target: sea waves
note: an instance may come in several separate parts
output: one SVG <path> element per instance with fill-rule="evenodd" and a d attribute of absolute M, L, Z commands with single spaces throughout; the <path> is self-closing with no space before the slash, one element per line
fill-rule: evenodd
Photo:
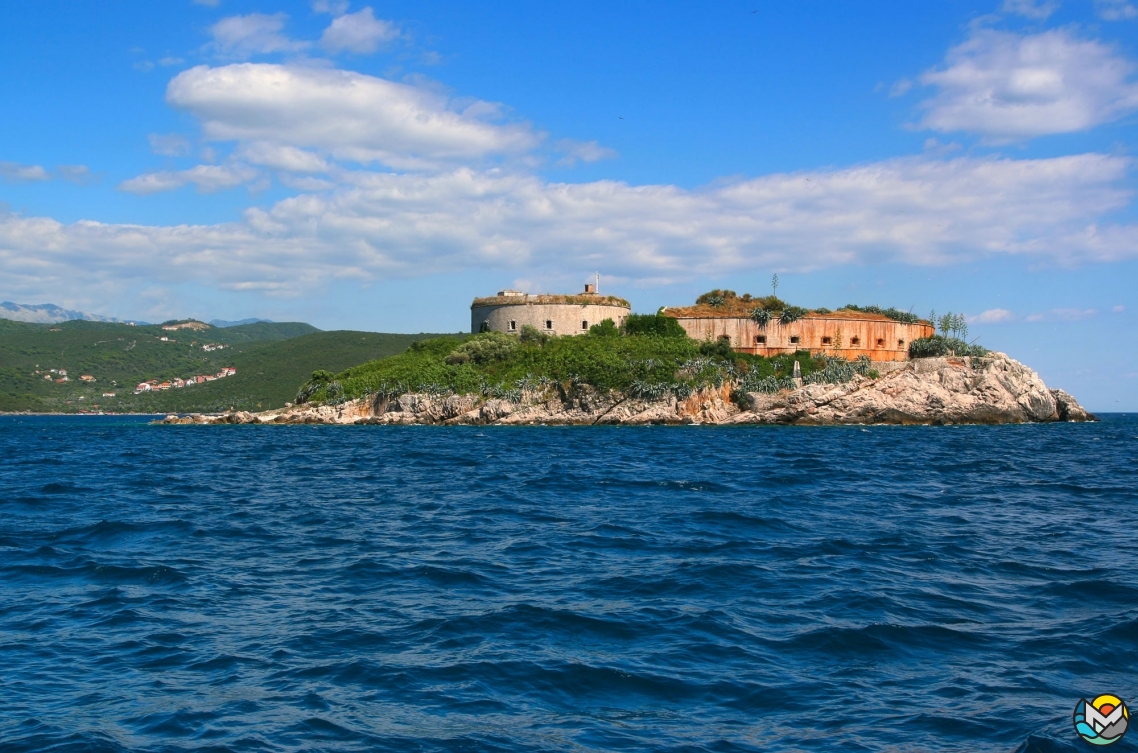
<path fill-rule="evenodd" d="M 989 427 L 705 428 L 157 427 L 132 418 L 0 418 L 0 666 L 4 666 L 0 745 L 4 751 L 883 751 L 1077 751 L 1070 715 L 1079 699 L 1106 692 L 1138 698 L 1138 419 L 1112 415 L 1100 424 Z"/>

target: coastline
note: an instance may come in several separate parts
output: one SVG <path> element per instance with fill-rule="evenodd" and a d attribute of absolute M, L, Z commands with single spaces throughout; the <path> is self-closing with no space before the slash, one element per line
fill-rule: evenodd
<path fill-rule="evenodd" d="M 1000 352 L 986 357 L 935 357 L 893 363 L 877 377 L 856 375 L 846 383 L 797 384 L 796 388 L 775 393 L 739 392 L 732 382 L 706 387 L 685 396 L 666 395 L 652 400 L 581 384 L 558 384 L 522 392 L 513 400 L 470 394 L 427 394 L 410 392 L 396 396 L 372 396 L 323 405 L 306 404 L 255 413 L 241 411 L 219 414 L 170 415 L 154 423 L 178 425 L 249 424 L 412 425 L 880 425 L 1015 424 L 1096 421 L 1072 396 L 1061 390 L 1048 388 L 1034 371 Z"/>

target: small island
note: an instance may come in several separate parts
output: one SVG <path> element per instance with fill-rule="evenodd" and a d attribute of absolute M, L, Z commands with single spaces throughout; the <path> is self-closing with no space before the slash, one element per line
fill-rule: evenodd
<path fill-rule="evenodd" d="M 405 352 L 338 372 L 318 371 L 300 389 L 293 404 L 279 410 L 167 416 L 165 424 L 437 424 L 441 425 L 772 424 L 991 424 L 1096 420 L 1067 393 L 1048 388 L 1034 371 L 1015 360 L 966 341 L 966 326 L 961 315 L 923 318 L 892 308 L 848 305 L 836 310 L 799 308 L 776 298 L 714 290 L 699 297 L 694 305 L 637 316 L 623 299 L 599 295 L 591 285 L 581 295 L 530 295 L 513 290 L 473 301 L 470 336 L 440 337 L 416 342 Z"/>

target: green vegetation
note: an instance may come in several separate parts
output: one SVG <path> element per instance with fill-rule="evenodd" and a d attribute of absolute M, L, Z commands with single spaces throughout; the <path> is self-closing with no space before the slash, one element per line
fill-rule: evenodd
<path fill-rule="evenodd" d="M 986 356 L 991 352 L 982 346 L 970 344 L 961 339 L 937 335 L 916 340 L 910 342 L 909 353 L 911 358 L 919 358 L 945 356 L 968 356 L 981 357 Z"/>
<path fill-rule="evenodd" d="M 695 307 L 708 306 L 721 312 L 748 316 L 762 327 L 775 320 L 784 325 L 797 321 L 810 314 L 823 315 L 833 313 L 830 309 L 822 307 L 811 309 L 792 305 L 772 295 L 767 297 L 753 296 L 748 293 L 740 295 L 734 291 L 726 289 L 715 289 L 702 294 L 696 299 Z M 902 323 L 913 324 L 918 323 L 922 320 L 915 315 L 892 307 L 884 308 L 876 305 L 862 306 L 849 304 L 838 310 L 868 313 L 884 316 Z M 771 288 L 777 291 L 777 275 Z M 958 323 L 963 326 L 962 316 Z"/>
<path fill-rule="evenodd" d="M 220 411 L 231 407 L 252 410 L 282 407 L 316 368 L 340 371 L 352 365 L 401 352 L 415 341 L 431 335 L 394 335 L 360 332 L 321 332 L 303 323 L 259 323 L 228 328 L 162 330 L 160 325 L 132 326 L 123 324 L 77 321 L 47 325 L 0 320 L 0 411 L 75 412 L 87 410 L 126 412 Z M 133 388 L 142 381 L 215 374 L 225 367 L 237 368 L 236 375 L 188 387 L 133 395 Z M 66 369 L 69 381 L 58 383 L 50 369 Z M 95 383 L 80 382 L 81 374 L 94 376 Z M 223 349 L 205 350 L 206 345 L 226 345 Z M 106 392 L 115 392 L 115 397 L 102 397 Z"/>
<path fill-rule="evenodd" d="M 813 356 L 805 351 L 768 358 L 735 353 L 726 338 L 708 343 L 674 335 L 665 324 L 648 321 L 656 316 L 643 316 L 632 324 L 632 331 L 663 329 L 669 334 L 630 334 L 613 327 L 594 326 L 587 335 L 568 337 L 513 337 L 499 333 L 482 333 L 464 338 L 444 337 L 414 343 L 405 353 L 356 366 L 335 375 L 315 373 L 296 396 L 296 402 L 336 403 L 372 395 L 389 399 L 405 393 L 450 394 L 476 394 L 519 401 L 525 391 L 557 386 L 568 393 L 580 385 L 623 391 L 638 397 L 686 396 L 703 387 L 720 386 L 729 380 L 749 387 L 767 385 L 766 378 L 786 385 L 798 360 L 803 378 L 818 373 L 835 376 L 831 359 Z"/>
<path fill-rule="evenodd" d="M 875 305 L 862 307 L 852 304 L 847 304 L 841 308 L 844 310 L 882 315 L 892 320 L 907 324 L 916 324 L 921 321 L 919 317 L 911 313 L 901 311 L 893 307 L 885 308 Z"/>

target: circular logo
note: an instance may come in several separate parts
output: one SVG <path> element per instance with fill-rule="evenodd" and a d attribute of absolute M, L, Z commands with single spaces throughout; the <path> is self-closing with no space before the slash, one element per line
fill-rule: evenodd
<path fill-rule="evenodd" d="M 1109 745 L 1121 740 L 1128 728 L 1129 713 L 1125 702 L 1115 695 L 1102 694 L 1089 701 L 1082 699 L 1076 706 L 1073 717 L 1074 726 L 1077 733 L 1084 741 L 1096 745 Z"/>

